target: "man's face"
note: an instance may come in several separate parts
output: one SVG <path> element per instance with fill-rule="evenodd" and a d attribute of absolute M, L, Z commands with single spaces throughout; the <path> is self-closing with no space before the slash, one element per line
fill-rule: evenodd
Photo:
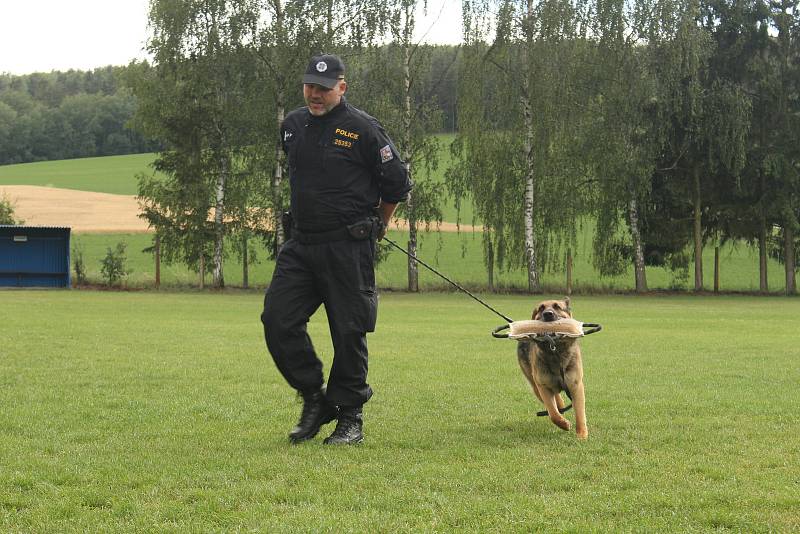
<path fill-rule="evenodd" d="M 340 80 L 332 89 L 316 84 L 304 84 L 304 95 L 305 101 L 311 114 L 315 116 L 323 116 L 340 103 L 342 95 L 344 95 L 347 86 L 345 80 Z"/>

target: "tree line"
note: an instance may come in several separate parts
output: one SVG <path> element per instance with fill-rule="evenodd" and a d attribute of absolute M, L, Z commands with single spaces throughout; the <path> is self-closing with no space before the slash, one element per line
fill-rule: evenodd
<path fill-rule="evenodd" d="M 169 179 L 141 178 L 140 191 L 144 212 L 171 256 L 193 265 L 213 264 L 215 286 L 225 285 L 222 271 L 223 239 L 230 236 L 247 266 L 253 235 L 268 236 L 275 251 L 283 239 L 277 217 L 286 207 L 285 165 L 275 132 L 286 112 L 301 104 L 299 78 L 308 57 L 321 51 L 340 53 L 349 62 L 350 99 L 382 120 L 397 142 L 417 186 L 400 214 L 409 222 L 408 252 L 415 253 L 417 228 L 441 221 L 441 204 L 448 193 L 459 203 L 472 202 L 477 223 L 482 224 L 490 286 L 494 268 L 525 268 L 530 292 L 541 291 L 540 271 L 564 266 L 577 242 L 577 221 L 594 221 L 593 258 L 600 275 L 619 274 L 632 265 L 637 291 L 647 291 L 646 265 L 664 265 L 687 272 L 693 263 L 695 290 L 704 289 L 703 246 L 741 240 L 758 247 L 761 289 L 767 291 L 767 258 L 772 255 L 784 263 L 786 293 L 795 293 L 800 182 L 798 144 L 798 34 L 800 11 L 793 0 L 470 0 L 463 3 L 464 41 L 459 47 L 439 48 L 414 41 L 415 22 L 426 3 L 414 1 L 265 0 L 174 3 L 151 1 L 149 49 L 155 61 L 129 69 L 128 82 L 139 102 L 136 118 L 140 131 L 166 144 L 156 165 Z M 429 179 L 438 164 L 436 138 L 450 113 L 441 103 L 443 86 L 454 95 L 456 136 L 445 185 Z M 416 263 L 409 260 L 409 290 L 417 290 Z"/>
<path fill-rule="evenodd" d="M 706 287 L 702 249 L 734 240 L 759 248 L 760 290 L 768 290 L 767 258 L 774 257 L 784 264 L 785 292 L 795 294 L 800 210 L 800 122 L 799 0 L 464 0 L 463 4 L 464 40 L 459 46 L 433 46 L 413 40 L 418 18 L 427 3 L 413 0 L 220 0 L 216 2 L 152 0 L 149 14 L 151 62 L 132 63 L 118 76 L 137 103 L 131 122 L 138 134 L 163 146 L 155 165 L 167 178 L 140 175 L 139 193 L 143 214 L 156 231 L 154 239 L 165 260 L 183 262 L 200 271 L 210 266 L 215 286 L 223 287 L 224 240 L 232 240 L 246 270 L 265 241 L 273 254 L 284 240 L 278 220 L 287 203 L 285 165 L 277 136 L 278 125 L 288 111 L 302 105 L 300 77 L 310 55 L 324 51 L 341 54 L 348 66 L 349 100 L 379 118 L 398 144 L 417 186 L 399 214 L 409 222 L 408 252 L 415 253 L 417 230 L 441 222 L 441 206 L 448 194 L 460 206 L 472 204 L 475 223 L 482 226 L 489 286 L 495 269 L 525 268 L 530 292 L 541 291 L 541 271 L 564 268 L 577 244 L 579 225 L 593 225 L 592 259 L 600 275 L 620 274 L 632 266 L 637 291 L 648 291 L 645 266 L 660 265 L 693 276 L 696 291 Z M 456 132 L 444 184 L 429 178 L 439 164 L 436 133 L 451 128 Z M 416 262 L 409 261 L 409 290 L 417 290 Z"/>
<path fill-rule="evenodd" d="M 351 89 L 346 97 L 379 118 L 399 143 L 402 155 L 417 186 L 400 214 L 410 222 L 410 251 L 415 251 L 417 227 L 440 221 L 445 187 L 430 178 L 439 150 L 434 133 L 442 131 L 448 123 L 437 97 L 447 93 L 450 103 L 449 119 L 452 126 L 459 47 L 434 47 L 415 42 L 412 37 L 422 3 L 361 0 L 180 2 L 154 1 L 150 3 L 149 23 L 152 34 L 147 47 L 154 61 L 130 64 L 123 77 L 138 101 L 133 123 L 138 131 L 165 144 L 154 165 L 164 179 L 144 174 L 139 177 L 139 195 L 143 216 L 155 230 L 154 245 L 166 262 L 179 261 L 201 272 L 211 269 L 214 287 L 224 287 L 224 254 L 231 248 L 244 265 L 243 281 L 247 285 L 247 268 L 265 242 L 273 255 L 284 241 L 280 221 L 288 200 L 284 158 L 276 132 L 287 112 L 302 105 L 301 77 L 309 57 L 323 50 L 344 56 Z M 410 278 L 416 284 L 415 264 L 409 264 Z M 224 247 L 225 240 L 232 240 L 234 247 Z"/>
<path fill-rule="evenodd" d="M 18 76 L 0 73 L 0 165 L 38 161 L 147 152 L 161 148 L 157 142 L 147 140 L 139 133 L 126 127 L 135 110 L 135 98 L 128 89 L 118 82 L 119 73 L 126 68 L 109 66 L 91 71 L 76 71 L 40 73 Z"/>
<path fill-rule="evenodd" d="M 798 146 L 798 34 L 800 19 L 797 2 L 749 0 L 514 1 L 488 2 L 477 0 L 465 3 L 464 73 L 461 78 L 459 133 L 455 148 L 459 163 L 450 172 L 451 183 L 462 198 L 471 198 L 484 228 L 487 264 L 509 262 L 527 269 L 529 290 L 539 290 L 539 272 L 548 265 L 563 266 L 576 240 L 575 225 L 561 223 L 587 217 L 596 222 L 592 258 L 600 274 L 620 274 L 632 265 L 637 291 L 647 291 L 646 265 L 666 265 L 676 270 L 693 268 L 695 291 L 705 288 L 702 255 L 704 245 L 741 240 L 759 247 L 760 289 L 767 292 L 767 258 L 772 255 L 784 263 L 786 293 L 796 293 L 797 238 L 800 192 Z"/>

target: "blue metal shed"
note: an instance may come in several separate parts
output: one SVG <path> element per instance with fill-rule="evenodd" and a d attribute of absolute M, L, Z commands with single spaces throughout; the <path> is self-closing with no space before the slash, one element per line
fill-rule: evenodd
<path fill-rule="evenodd" d="M 0 224 L 0 287 L 70 287 L 70 228 L 59 227 L 11 226 Z"/>

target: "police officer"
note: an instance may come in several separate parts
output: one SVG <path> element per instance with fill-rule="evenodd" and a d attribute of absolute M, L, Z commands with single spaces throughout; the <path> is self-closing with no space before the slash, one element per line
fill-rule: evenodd
<path fill-rule="evenodd" d="M 280 128 L 283 149 L 288 158 L 291 195 L 290 237 L 279 252 L 271 284 L 266 292 L 262 317 L 267 346 L 278 369 L 290 385 L 302 394 L 303 408 L 299 422 L 289 433 L 290 442 L 297 443 L 313 438 L 324 424 L 338 418 L 334 432 L 323 442 L 327 444 L 350 444 L 362 442 L 362 406 L 373 393 L 367 382 L 368 356 L 366 333 L 374 331 L 377 314 L 377 298 L 374 271 L 376 241 L 381 239 L 398 203 L 406 199 L 411 188 L 406 168 L 392 142 L 377 120 L 346 102 L 345 67 L 339 57 L 325 54 L 311 58 L 303 78 L 303 89 L 306 106 L 289 113 Z M 308 320 L 321 304 L 325 305 L 334 351 L 327 388 L 324 384 L 322 365 L 307 333 Z"/>

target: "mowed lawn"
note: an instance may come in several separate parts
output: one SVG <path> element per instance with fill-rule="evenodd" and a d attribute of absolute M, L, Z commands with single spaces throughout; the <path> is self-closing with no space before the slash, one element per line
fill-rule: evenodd
<path fill-rule="evenodd" d="M 259 293 L 184 293 L 0 290 L 0 532 L 207 532 L 211 531 L 322 532 L 740 531 L 749 532 L 800 530 L 800 441 L 797 437 L 800 371 L 797 329 L 800 301 L 779 297 L 576 297 L 573 303 L 578 320 L 603 323 L 604 330 L 583 340 L 590 439 L 584 443 L 534 414 L 538 407 L 517 366 L 514 341 L 493 339 L 488 332 L 502 321 L 461 294 L 382 294 L 378 331 L 370 337 L 370 382 L 377 393 L 365 409 L 365 444 L 355 448 L 326 448 L 319 439 L 291 447 L 285 438 L 301 409 L 264 350 L 259 315 L 262 302 Z M 489 296 L 490 303 L 513 318 L 526 319 L 534 302 L 530 296 Z M 328 368 L 331 355 L 324 312 L 311 319 L 310 332 Z"/>

